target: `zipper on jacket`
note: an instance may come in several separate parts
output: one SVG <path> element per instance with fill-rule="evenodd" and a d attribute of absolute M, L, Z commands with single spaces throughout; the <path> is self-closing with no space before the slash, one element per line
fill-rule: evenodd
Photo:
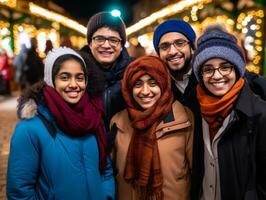
<path fill-rule="evenodd" d="M 110 92 L 111 94 L 110 88 L 106 88 L 106 89 L 104 93 L 104 118 L 105 127 L 108 131 L 109 129 L 110 108 L 109 102 L 111 104 L 110 100 Z"/>

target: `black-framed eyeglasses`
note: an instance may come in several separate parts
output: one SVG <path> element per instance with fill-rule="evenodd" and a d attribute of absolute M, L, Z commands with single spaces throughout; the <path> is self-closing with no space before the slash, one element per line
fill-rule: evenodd
<path fill-rule="evenodd" d="M 234 67 L 234 65 L 228 63 L 228 64 L 221 65 L 220 67 L 216 68 L 212 67 L 207 65 L 208 66 L 203 66 L 202 69 L 202 76 L 207 77 L 205 78 L 209 78 L 213 76 L 216 70 L 223 76 L 225 76 L 229 75 L 232 71 L 232 70 Z"/>
<path fill-rule="evenodd" d="M 109 45 L 113 47 L 117 47 L 118 45 L 122 40 L 120 38 L 114 37 L 110 37 L 100 36 L 101 35 L 97 36 L 92 37 L 92 38 L 98 46 L 99 45 L 103 45 L 106 41 L 107 39 L 109 44 Z"/>
<path fill-rule="evenodd" d="M 177 50 L 181 50 L 182 48 L 188 44 L 189 44 L 189 41 L 181 39 L 177 39 L 170 43 L 171 42 L 167 42 L 161 43 L 158 47 L 159 49 L 163 51 L 169 51 L 171 46 L 174 45 L 174 46 Z"/>

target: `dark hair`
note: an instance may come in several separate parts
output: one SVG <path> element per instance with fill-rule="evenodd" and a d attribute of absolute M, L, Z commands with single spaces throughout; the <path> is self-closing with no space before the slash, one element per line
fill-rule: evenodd
<path fill-rule="evenodd" d="M 64 62 L 70 60 L 74 60 L 76 61 L 81 65 L 84 72 L 85 73 L 86 81 L 87 83 L 87 70 L 85 65 L 84 67 L 84 64 L 82 60 L 78 57 L 72 54 L 66 54 L 64 55 L 63 55 L 57 58 L 54 63 L 52 70 L 52 80 L 54 85 L 55 85 L 54 80 L 55 82 L 55 77 L 59 71 L 61 67 Z"/>
<path fill-rule="evenodd" d="M 48 39 L 47 41 L 46 39 L 46 43 L 45 50 L 44 51 L 46 55 L 47 55 L 49 51 L 53 49 L 53 45 L 52 41 Z"/>

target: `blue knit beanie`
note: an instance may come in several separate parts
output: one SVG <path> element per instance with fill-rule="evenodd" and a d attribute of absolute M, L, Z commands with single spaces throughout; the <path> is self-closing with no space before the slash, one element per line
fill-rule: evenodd
<path fill-rule="evenodd" d="M 189 41 L 192 48 L 193 49 L 195 49 L 195 45 L 194 44 L 196 36 L 195 32 L 194 31 L 190 25 L 186 22 L 182 20 L 176 19 L 171 19 L 162 23 L 158 26 L 154 32 L 153 39 L 153 45 L 158 55 L 159 53 L 159 47 L 158 49 L 159 42 L 162 36 L 167 33 L 172 32 L 178 32 L 184 35 Z"/>
<path fill-rule="evenodd" d="M 197 43 L 197 48 L 194 53 L 193 62 L 192 60 L 193 66 L 193 70 L 196 77 L 199 82 L 200 80 L 201 66 L 210 59 L 215 58 L 221 58 L 226 60 L 233 64 L 241 77 L 244 75 L 245 71 L 246 64 L 244 55 L 243 51 L 237 43 L 237 39 L 232 35 L 218 28 L 208 29 L 198 40 Z"/>

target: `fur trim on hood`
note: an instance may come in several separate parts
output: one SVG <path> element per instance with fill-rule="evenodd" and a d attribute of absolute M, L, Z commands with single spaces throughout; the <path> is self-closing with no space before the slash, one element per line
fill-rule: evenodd
<path fill-rule="evenodd" d="M 43 102 L 43 96 L 42 91 L 45 84 L 43 81 L 37 83 L 30 88 L 28 89 L 24 92 L 23 93 L 18 100 L 17 113 L 18 118 L 21 119 L 29 119 L 34 117 L 37 113 L 37 105 Z"/>
<path fill-rule="evenodd" d="M 29 99 L 25 104 L 21 105 L 20 111 L 18 113 L 18 117 L 21 119 L 30 119 L 34 117 L 37 113 L 37 106 L 36 102 L 32 99 Z"/>

